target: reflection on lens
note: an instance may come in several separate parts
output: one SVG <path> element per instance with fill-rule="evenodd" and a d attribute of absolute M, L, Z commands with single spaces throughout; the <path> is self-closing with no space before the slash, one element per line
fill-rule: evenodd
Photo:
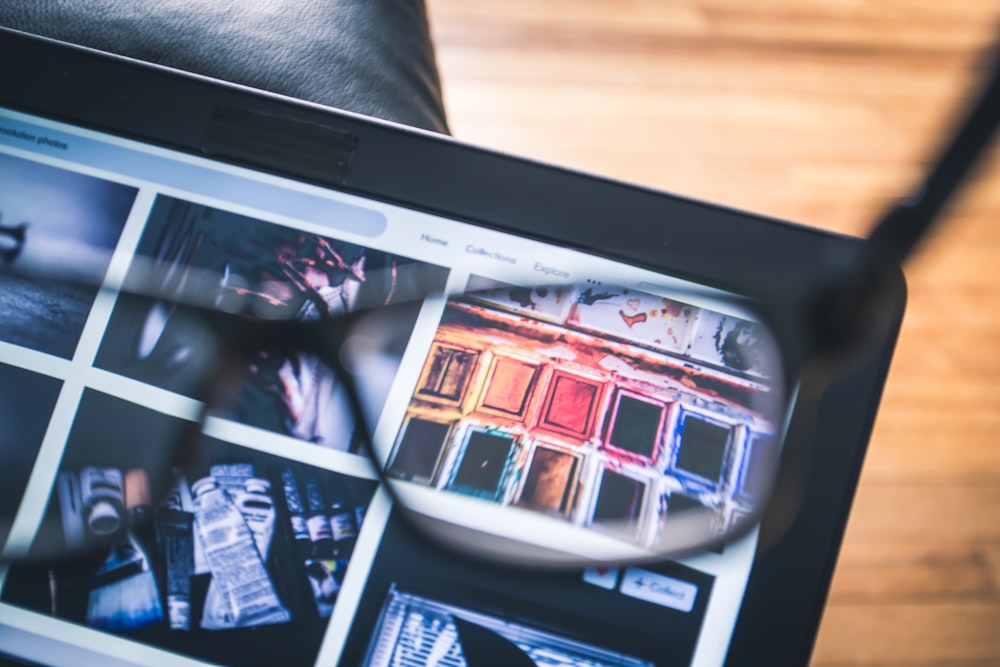
<path fill-rule="evenodd" d="M 560 285 L 541 288 L 499 286 L 451 298 L 445 305 L 418 379 L 392 443 L 379 443 L 396 498 L 419 513 L 418 523 L 465 550 L 483 551 L 484 535 L 503 538 L 506 544 L 490 546 L 533 560 L 560 560 L 550 553 L 574 551 L 570 559 L 614 559 L 691 550 L 724 536 L 760 512 L 769 491 L 777 460 L 776 434 L 781 429 L 781 366 L 767 327 L 742 317 L 700 305 L 696 296 L 668 298 L 627 289 L 593 285 Z"/>

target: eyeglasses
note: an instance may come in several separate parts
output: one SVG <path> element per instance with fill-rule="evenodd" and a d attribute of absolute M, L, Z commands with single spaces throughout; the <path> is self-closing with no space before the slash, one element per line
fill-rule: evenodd
<path fill-rule="evenodd" d="M 126 274 L 105 276 L 107 257 L 53 267 L 51 260 L 32 264 L 30 227 L 0 223 L 0 265 L 6 281 L 47 281 L 58 289 L 91 291 L 116 304 L 95 364 L 105 372 L 152 388 L 178 419 L 152 431 L 133 423 L 140 464 L 115 465 L 92 435 L 90 452 L 62 464 L 52 499 L 30 547 L 7 546 L 5 560 L 52 560 L 104 548 L 187 496 L 196 516 L 278 490 L 249 476 L 235 492 L 204 456 L 203 440 L 220 423 L 261 423 L 305 441 L 367 456 L 396 506 L 424 534 L 464 553 L 507 563 L 551 566 L 671 557 L 716 547 L 751 530 L 774 497 L 788 503 L 790 484 L 778 465 L 802 445 L 785 432 L 791 410 L 808 410 L 811 397 L 795 397 L 803 373 L 828 377 L 881 329 L 885 297 L 894 275 L 974 164 L 1000 118 L 1000 80 L 997 75 L 916 193 L 886 215 L 852 261 L 829 275 L 829 284 L 804 286 L 792 306 L 754 303 L 695 288 L 623 287 L 613 274 L 598 284 L 507 285 L 478 279 L 452 290 L 441 271 L 288 229 L 286 238 L 262 241 L 263 255 L 200 261 L 210 240 L 195 223 L 147 232 Z M 308 520 L 330 522 L 334 501 L 303 499 L 289 487 L 280 492 L 312 543 Z M 406 346 L 417 321 L 433 335 Z"/>
<path fill-rule="evenodd" d="M 255 259 L 258 275 L 236 274 L 228 260 L 215 270 L 218 253 L 166 252 L 192 246 L 199 233 L 191 229 L 166 243 L 147 230 L 158 257 L 136 256 L 121 285 L 103 287 L 116 302 L 94 364 L 104 371 L 165 390 L 190 406 L 187 418 L 152 433 L 135 423 L 146 458 L 142 465 L 109 465 L 112 442 L 70 444 L 79 450 L 62 467 L 56 491 L 60 512 L 48 511 L 28 556 L 73 554 L 100 546 L 173 497 L 213 492 L 211 464 L 203 458 L 202 429 L 213 420 L 262 425 L 317 445 L 366 455 L 375 463 L 386 489 L 424 531 L 487 557 L 513 549 L 515 562 L 621 561 L 697 549 L 752 525 L 764 504 L 776 464 L 786 394 L 779 353 L 767 326 L 732 301 L 676 289 L 671 297 L 605 284 L 504 285 L 478 278 L 457 293 L 444 291 L 443 270 L 285 229 L 294 244 L 271 246 L 268 266 Z M 414 353 L 403 354 L 418 318 L 436 323 L 432 339 Z M 330 513 L 323 501 L 314 513 Z"/>

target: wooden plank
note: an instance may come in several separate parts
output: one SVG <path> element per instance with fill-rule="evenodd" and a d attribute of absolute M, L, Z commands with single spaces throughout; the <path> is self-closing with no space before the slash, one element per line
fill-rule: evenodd
<path fill-rule="evenodd" d="M 934 535 L 939 541 L 1000 542 L 1000 483 L 977 484 L 921 484 L 912 482 L 887 484 L 869 483 L 864 479 L 859 488 L 848 526 L 847 537 L 852 540 L 870 541 L 876 539 L 907 541 Z"/>
<path fill-rule="evenodd" d="M 994 657 L 982 659 L 932 659 L 928 660 L 916 658 L 909 658 L 901 660 L 874 660 L 870 659 L 830 660 L 819 658 L 812 662 L 813 667 L 996 667 L 997 662 Z"/>
<path fill-rule="evenodd" d="M 846 545 L 841 552 L 836 575 L 833 580 L 829 600 L 830 605 L 901 603 L 905 601 L 923 604 L 934 603 L 978 602 L 1000 604 L 1000 592 L 992 558 L 1000 545 L 971 544 L 967 543 L 861 541 L 855 540 Z"/>
<path fill-rule="evenodd" d="M 986 44 L 992 35 L 977 13 L 949 10 L 949 4 L 897 7 L 866 3 L 765 4 L 755 7 L 733 2 L 662 3 L 655 0 L 619 2 L 611 6 L 599 1 L 550 0 L 540 3 L 529 0 L 511 0 L 499 8 L 482 2 L 435 1 L 433 19 L 435 37 L 444 45 L 460 43 L 510 47 L 535 43 L 587 45 L 596 49 L 645 47 L 671 37 L 673 44 L 708 41 L 705 36 L 767 51 L 777 51 L 792 48 L 814 52 L 866 49 L 870 54 L 905 49 L 913 57 L 941 53 L 973 43 Z"/>
<path fill-rule="evenodd" d="M 994 423 L 981 433 L 963 435 L 961 446 L 956 446 L 954 431 L 937 425 L 937 432 L 922 433 L 918 425 L 908 430 L 894 433 L 880 427 L 875 436 L 865 463 L 865 480 L 882 484 L 910 481 L 923 483 L 938 482 L 977 484 L 1000 483 L 1000 453 L 996 444 L 996 430 L 1000 425 Z"/>
<path fill-rule="evenodd" d="M 901 664 L 921 663 L 940 664 L 946 661 L 1000 661 L 1000 635 L 997 631 L 996 619 L 1000 616 L 1000 604 L 966 604 L 943 603 L 922 605 L 894 604 L 876 605 L 854 604 L 832 604 L 827 607 L 822 630 L 817 640 L 814 653 L 814 665 L 839 662 L 858 665 L 897 661 Z"/>
<path fill-rule="evenodd" d="M 756 11 L 728 3 L 705 10 L 715 35 L 796 45 L 802 48 L 816 48 L 823 45 L 850 44 L 854 49 L 867 47 L 875 52 L 884 49 L 920 51 L 963 49 L 970 44 L 986 44 L 992 37 L 989 26 L 985 26 L 971 14 L 954 14 L 943 10 L 943 5 L 925 13 L 914 7 L 890 7 L 874 4 L 847 7 L 817 3 L 805 8 L 791 3 L 778 12 L 767 8 Z"/>
<path fill-rule="evenodd" d="M 870 95 L 881 99 L 896 95 L 918 97 L 932 104 L 949 100 L 962 91 L 968 74 L 955 59 L 944 59 L 916 65 L 909 59 L 882 58 L 874 62 L 867 60 L 863 76 L 859 76 L 859 58 L 850 56 L 809 59 L 763 57 L 754 51 L 736 54 L 707 52 L 695 59 L 688 56 L 639 58 L 632 52 L 558 48 L 544 45 L 524 45 L 516 50 L 490 49 L 469 45 L 453 45 L 439 51 L 438 64 L 446 75 L 445 92 L 479 82 L 489 82 L 498 86 L 517 82 L 538 81 L 567 84 L 611 83 L 636 87 L 724 90 L 728 89 L 812 93 L 827 95 Z M 665 62 L 675 62 L 684 66 L 665 66 Z"/>

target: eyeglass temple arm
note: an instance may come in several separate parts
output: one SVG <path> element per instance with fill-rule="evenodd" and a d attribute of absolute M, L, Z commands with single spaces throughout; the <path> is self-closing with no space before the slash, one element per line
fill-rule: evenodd
<path fill-rule="evenodd" d="M 860 245 L 857 255 L 836 267 L 807 295 L 805 327 L 807 331 L 802 339 L 810 342 L 796 354 L 806 357 L 816 355 L 835 358 L 852 349 L 858 341 L 868 339 L 875 330 L 888 323 L 886 308 L 892 302 L 887 300 L 899 268 L 925 237 L 943 209 L 966 179 L 988 145 L 1000 122 L 1000 67 L 994 67 L 986 84 L 963 122 L 946 143 L 938 159 L 929 170 L 920 186 L 886 213 L 874 226 L 867 241 Z"/>
<path fill-rule="evenodd" d="M 941 211 L 954 195 L 984 152 L 1000 123 L 1000 64 L 994 66 L 987 83 L 965 120 L 951 137 L 919 187 L 885 214 L 872 229 L 867 243 L 866 258 L 868 262 L 877 262 L 884 270 L 900 266 L 912 253 L 938 218 Z"/>

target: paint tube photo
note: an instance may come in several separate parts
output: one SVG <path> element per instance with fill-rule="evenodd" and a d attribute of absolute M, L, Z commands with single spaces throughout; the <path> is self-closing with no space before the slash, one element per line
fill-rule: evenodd
<path fill-rule="evenodd" d="M 50 496 L 47 513 L 67 544 L 86 548 L 76 560 L 37 573 L 30 565 L 12 565 L 4 584 L 2 602 L 218 664 L 237 665 L 266 659 L 274 664 L 309 665 L 314 660 L 352 559 L 357 523 L 375 492 L 375 482 L 317 468 L 207 437 L 198 443 L 204 459 L 201 470 L 173 471 L 171 484 L 163 496 L 153 501 L 148 481 L 155 476 L 144 464 L 145 449 L 134 446 L 136 433 L 170 428 L 171 418 L 123 400 L 88 390 L 83 395 Z M 308 517 L 321 525 L 314 536 L 302 534 L 303 498 L 309 494 Z M 102 439 L 88 437 L 99 426 Z"/>
<path fill-rule="evenodd" d="M 166 573 L 165 592 L 169 625 L 172 630 L 189 630 L 191 626 L 191 579 L 194 569 L 193 526 L 193 514 L 182 510 L 164 507 L 159 511 L 157 521 L 159 540 L 162 547 Z"/>
<path fill-rule="evenodd" d="M 195 500 L 195 536 L 201 543 L 212 577 L 201 627 L 207 629 L 221 629 L 288 622 L 290 615 L 278 598 L 245 518 L 215 478 L 207 477 L 195 482 L 192 489 Z"/>

